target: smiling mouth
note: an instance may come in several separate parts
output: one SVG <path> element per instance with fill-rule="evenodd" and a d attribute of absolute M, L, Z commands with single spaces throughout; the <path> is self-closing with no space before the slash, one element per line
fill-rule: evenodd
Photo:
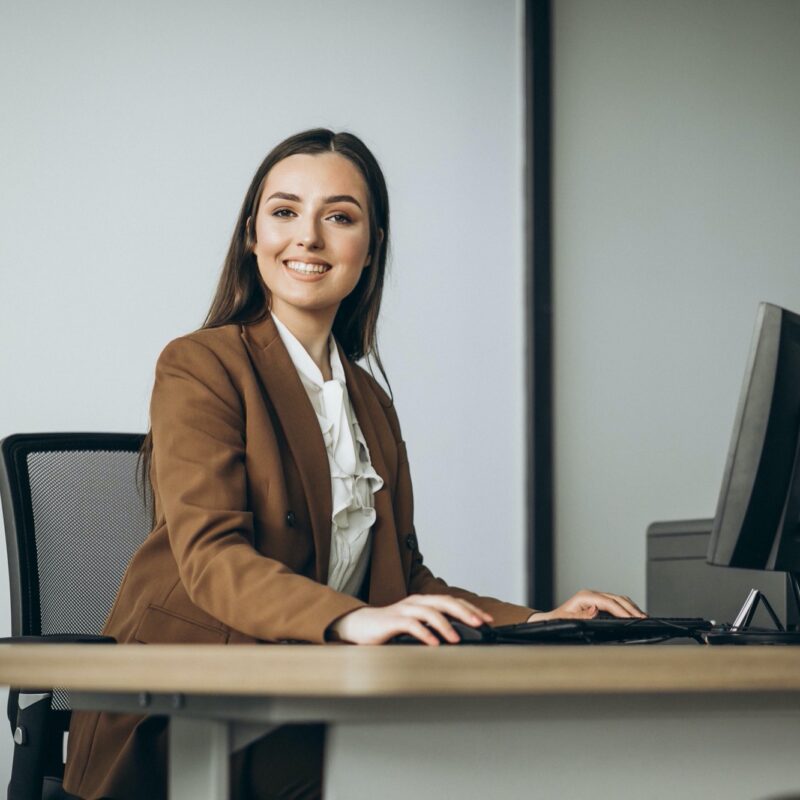
<path fill-rule="evenodd" d="M 291 270 L 303 274 L 321 274 L 329 271 L 332 267 L 328 264 L 307 263 L 300 261 L 288 260 L 283 262 L 286 267 Z"/>

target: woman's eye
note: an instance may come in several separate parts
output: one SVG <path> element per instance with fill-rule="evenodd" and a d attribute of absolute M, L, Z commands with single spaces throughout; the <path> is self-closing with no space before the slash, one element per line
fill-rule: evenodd
<path fill-rule="evenodd" d="M 280 218 L 289 218 L 289 216 L 297 216 L 293 210 L 286 208 L 280 208 L 272 211 L 272 216 Z M 351 224 L 352 222 L 351 218 L 347 215 L 343 213 L 335 213 L 330 216 L 329 219 L 333 219 L 339 224 Z"/>

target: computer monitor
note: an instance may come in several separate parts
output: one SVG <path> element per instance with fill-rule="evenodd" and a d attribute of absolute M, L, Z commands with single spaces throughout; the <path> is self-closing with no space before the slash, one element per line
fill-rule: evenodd
<path fill-rule="evenodd" d="M 707 556 L 708 563 L 725 566 L 789 572 L 796 601 L 800 595 L 798 576 L 800 569 L 800 316 L 775 305 L 761 302 L 758 311 L 754 335 L 739 401 Z"/>

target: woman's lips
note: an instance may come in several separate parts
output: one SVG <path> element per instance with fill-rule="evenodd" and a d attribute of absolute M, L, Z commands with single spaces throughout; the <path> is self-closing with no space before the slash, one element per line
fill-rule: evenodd
<path fill-rule="evenodd" d="M 321 279 L 332 267 L 328 264 L 320 264 L 305 262 L 294 260 L 287 260 L 283 262 L 285 270 L 294 278 L 303 281 L 315 281 Z"/>
<path fill-rule="evenodd" d="M 309 262 L 291 259 L 288 259 L 283 262 L 285 266 L 295 271 L 307 273 L 308 272 L 312 272 L 321 273 L 330 270 L 331 265 L 326 262 Z"/>

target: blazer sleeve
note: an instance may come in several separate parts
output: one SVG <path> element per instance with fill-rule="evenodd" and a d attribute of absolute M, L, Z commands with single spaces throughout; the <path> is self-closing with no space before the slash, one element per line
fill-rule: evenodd
<path fill-rule="evenodd" d="M 441 578 L 434 575 L 423 563 L 423 557 L 417 545 L 412 562 L 408 589 L 410 594 L 444 594 L 465 599 L 492 615 L 495 625 L 501 625 L 525 622 L 535 610 L 524 606 L 506 602 L 490 596 L 482 596 L 464 589 L 449 585 Z M 398 445 L 398 470 L 396 496 L 405 498 L 410 505 L 408 517 L 413 520 L 413 490 L 405 443 L 402 439 L 399 421 L 393 404 L 384 406 Z"/>
<path fill-rule="evenodd" d="M 245 457 L 244 410 L 242 400 L 223 364 L 209 346 L 184 336 L 168 344 L 158 359 L 150 411 L 153 443 L 153 461 L 160 502 L 181 581 L 194 604 L 229 627 L 262 640 L 292 639 L 323 643 L 325 629 L 335 619 L 365 603 L 294 572 L 279 561 L 263 556 L 254 546 L 253 514 L 248 508 Z"/>

